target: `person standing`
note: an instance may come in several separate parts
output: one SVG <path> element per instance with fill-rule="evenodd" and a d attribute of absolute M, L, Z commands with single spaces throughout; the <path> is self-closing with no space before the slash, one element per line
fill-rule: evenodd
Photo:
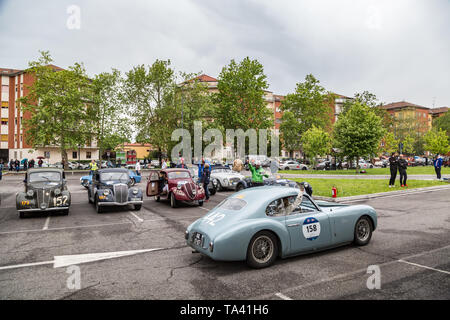
<path fill-rule="evenodd" d="M 16 172 L 19 172 L 20 168 L 20 162 L 17 158 L 15 161 L 15 166 Z"/>
<path fill-rule="evenodd" d="M 268 178 L 268 175 L 264 173 L 266 172 L 260 167 L 260 163 L 259 161 L 255 163 L 255 159 L 254 161 L 253 159 L 251 164 L 249 161 L 249 168 L 252 174 L 252 182 L 253 186 L 263 186 L 264 184 L 263 176 L 264 177 Z M 254 163 L 255 165 L 255 167 L 253 167 L 252 163 Z"/>
<path fill-rule="evenodd" d="M 4 167 L 3 160 L 0 162 L 0 182 L 2 179 L 2 172 Z"/>
<path fill-rule="evenodd" d="M 201 181 L 203 185 L 203 187 L 205 191 L 206 200 L 204 201 L 208 202 L 210 197 L 209 193 L 209 189 L 208 186 L 210 182 L 210 167 L 208 163 L 206 163 L 204 164 L 204 168 L 202 171 Z"/>
<path fill-rule="evenodd" d="M 140 176 L 141 175 L 140 173 L 141 167 L 140 162 L 138 159 L 135 165 L 136 174 Z"/>
<path fill-rule="evenodd" d="M 401 187 L 407 187 L 406 181 L 407 179 L 407 174 L 406 172 L 408 163 L 407 162 L 403 154 L 401 156 L 400 154 L 400 159 L 398 161 L 398 168 L 400 176 L 400 183 Z"/>
<path fill-rule="evenodd" d="M 161 169 L 166 169 L 167 167 L 166 159 L 162 159 Z"/>
<path fill-rule="evenodd" d="M 15 163 L 13 159 L 11 159 L 9 163 L 9 171 L 13 171 L 15 166 Z"/>
<path fill-rule="evenodd" d="M 441 175 L 441 169 L 443 161 L 439 154 L 436 154 L 435 159 L 434 158 L 433 163 L 437 177 L 437 179 L 442 180 Z"/>
<path fill-rule="evenodd" d="M 44 160 L 40 159 L 38 161 L 38 166 L 41 167 L 42 167 L 43 161 Z"/>
<path fill-rule="evenodd" d="M 90 175 L 93 175 L 95 171 L 99 170 L 98 169 L 97 162 L 96 164 L 95 160 L 92 160 L 90 164 L 89 165 L 90 171 Z"/>
<path fill-rule="evenodd" d="M 398 168 L 398 157 L 397 157 L 395 152 L 394 151 L 391 155 L 390 159 L 389 157 L 390 175 L 389 188 L 394 187 Z"/>
<path fill-rule="evenodd" d="M 180 164 L 179 164 L 175 167 L 179 168 L 183 168 L 187 169 L 187 167 L 184 163 L 184 158 L 181 158 L 180 160 Z"/>

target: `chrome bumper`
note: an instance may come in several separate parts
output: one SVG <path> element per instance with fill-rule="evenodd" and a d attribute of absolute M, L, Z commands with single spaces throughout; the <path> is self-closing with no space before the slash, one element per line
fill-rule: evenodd
<path fill-rule="evenodd" d="M 131 204 L 137 205 L 139 204 L 143 204 L 143 201 L 129 201 L 121 203 L 117 202 L 98 202 L 98 205 L 101 206 L 123 206 Z"/>
<path fill-rule="evenodd" d="M 40 209 L 40 208 L 22 209 L 16 209 L 20 212 L 39 212 L 52 211 L 56 211 L 67 210 L 70 208 L 68 207 L 49 207 L 51 208 Z"/>

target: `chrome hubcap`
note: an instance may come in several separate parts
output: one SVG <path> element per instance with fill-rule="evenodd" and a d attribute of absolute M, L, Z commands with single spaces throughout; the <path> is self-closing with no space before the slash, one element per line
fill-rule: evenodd
<path fill-rule="evenodd" d="M 360 220 L 357 226 L 357 236 L 360 241 L 365 241 L 368 239 L 370 232 L 370 226 L 368 221 L 364 219 L 363 219 L 361 220 Z"/>
<path fill-rule="evenodd" d="M 259 236 L 254 242 L 252 248 L 252 254 L 254 259 L 259 263 L 265 263 L 270 260 L 273 254 L 274 249 L 272 240 L 269 237 L 265 236 Z"/>

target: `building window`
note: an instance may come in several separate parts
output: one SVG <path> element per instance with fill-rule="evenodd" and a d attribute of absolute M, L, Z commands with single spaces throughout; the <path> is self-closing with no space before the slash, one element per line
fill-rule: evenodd
<path fill-rule="evenodd" d="M 73 151 L 72 154 L 72 159 L 77 159 L 78 156 L 76 151 Z"/>
<path fill-rule="evenodd" d="M 1 136 L 1 141 L 8 141 L 8 135 L 4 134 L 2 135 Z"/>
<path fill-rule="evenodd" d="M 87 159 L 91 159 L 91 152 L 87 151 L 86 153 L 86 157 Z"/>
<path fill-rule="evenodd" d="M 1 104 L 2 109 L 8 109 L 8 102 L 6 101 L 2 101 Z"/>
<path fill-rule="evenodd" d="M 8 125 L 8 118 L 2 118 L 1 121 L 1 125 Z"/>
<path fill-rule="evenodd" d="M 2 92 L 3 92 L 7 93 L 9 90 L 9 86 L 7 85 L 2 85 Z"/>
<path fill-rule="evenodd" d="M 48 159 L 50 158 L 50 151 L 44 151 L 44 157 Z"/>

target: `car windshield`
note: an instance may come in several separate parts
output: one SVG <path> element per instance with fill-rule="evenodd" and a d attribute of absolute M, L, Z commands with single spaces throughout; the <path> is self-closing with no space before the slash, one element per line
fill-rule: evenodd
<path fill-rule="evenodd" d="M 61 176 L 60 172 L 35 172 L 29 174 L 29 181 L 30 183 L 37 182 L 60 182 L 61 178 Z"/>
<path fill-rule="evenodd" d="M 214 173 L 231 173 L 232 171 L 231 169 L 227 168 L 220 168 L 218 169 L 213 169 Z"/>
<path fill-rule="evenodd" d="M 176 171 L 174 172 L 169 172 L 168 174 L 168 178 L 171 179 L 189 178 L 191 178 L 190 173 L 185 171 Z"/>
<path fill-rule="evenodd" d="M 235 198 L 227 198 L 217 206 L 223 209 L 236 211 L 240 210 L 246 206 L 247 202 L 241 199 Z"/>
<path fill-rule="evenodd" d="M 100 174 L 100 179 L 102 182 L 109 181 L 115 181 L 126 182 L 129 180 L 129 176 L 127 172 L 105 172 Z"/>

